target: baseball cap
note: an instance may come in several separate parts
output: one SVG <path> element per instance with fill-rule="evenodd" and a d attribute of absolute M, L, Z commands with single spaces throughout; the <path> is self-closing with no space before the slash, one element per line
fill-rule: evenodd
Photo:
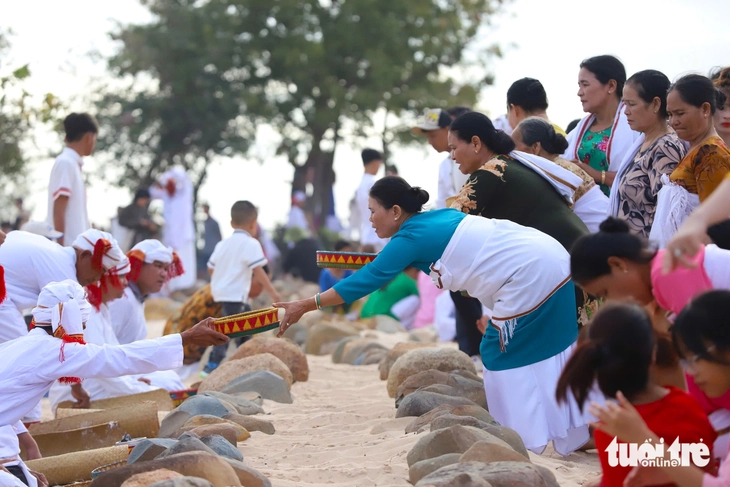
<path fill-rule="evenodd" d="M 450 115 L 441 109 L 426 109 L 424 112 L 423 118 L 411 131 L 413 135 L 420 135 L 425 132 L 448 127 L 452 120 Z"/>
<path fill-rule="evenodd" d="M 64 233 L 54 230 L 52 226 L 46 222 L 30 221 L 23 224 L 19 230 L 24 231 L 52 239 L 56 239 L 62 237 Z"/>

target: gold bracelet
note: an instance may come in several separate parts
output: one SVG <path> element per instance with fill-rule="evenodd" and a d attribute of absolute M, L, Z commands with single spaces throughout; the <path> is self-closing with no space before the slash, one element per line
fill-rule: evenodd
<path fill-rule="evenodd" d="M 605 170 L 601 172 L 601 185 L 605 185 L 606 172 Z"/>

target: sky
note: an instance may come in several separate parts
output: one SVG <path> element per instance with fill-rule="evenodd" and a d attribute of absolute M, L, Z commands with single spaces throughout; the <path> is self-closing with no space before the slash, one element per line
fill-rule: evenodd
<path fill-rule="evenodd" d="M 579 64 L 585 58 L 600 54 L 615 54 L 624 62 L 628 74 L 644 69 L 658 69 L 673 79 L 690 72 L 706 74 L 713 66 L 730 65 L 730 45 L 727 34 L 730 23 L 730 0 L 666 0 L 659 2 L 636 0 L 614 0 L 610 2 L 588 2 L 584 0 L 512 0 L 482 31 L 469 48 L 478 51 L 496 43 L 501 44 L 504 55 L 487 66 L 495 76 L 495 83 L 484 90 L 476 108 L 492 116 L 504 114 L 506 91 L 514 80 L 527 76 L 539 79 L 547 90 L 550 106 L 547 112 L 553 121 L 565 127 L 570 121 L 583 115 L 576 93 Z M 26 86 L 27 91 L 38 94 L 52 92 L 76 112 L 90 110 L 87 91 L 92 80 L 103 78 L 105 65 L 88 54 L 95 51 L 108 56 L 117 48 L 108 35 L 118 24 L 141 23 L 151 20 L 148 11 L 136 0 L 99 1 L 95 0 L 0 0 L 0 28 L 12 30 L 10 59 L 2 66 L 29 64 L 32 75 Z M 237 200 L 248 199 L 260 207 L 259 218 L 264 227 L 272 229 L 287 218 L 292 167 L 285 159 L 273 156 L 273 148 L 263 144 L 258 151 L 267 155 L 263 164 L 242 158 L 227 159 L 213 163 L 199 197 L 210 204 L 212 215 L 220 221 L 225 236 L 231 232 L 227 225 L 230 206 Z M 335 197 L 337 214 L 345 224 L 349 215 L 348 204 L 360 181 L 362 170 L 359 152 L 365 146 L 381 149 L 379 140 L 365 140 L 358 146 L 339 144 L 335 156 Z M 436 154 L 424 141 L 423 147 L 393 150 L 392 162 L 411 184 L 422 186 L 435 197 L 439 163 L 447 154 Z M 39 138 L 39 147 L 31 149 L 36 156 L 31 177 L 33 192 L 26 199 L 34 219 L 45 220 L 47 211 L 47 178 L 54 159 L 47 154 L 61 152 L 62 140 L 46 135 Z M 87 194 L 90 220 L 105 227 L 118 206 L 126 206 L 132 198 L 129 192 L 92 178 Z M 94 170 L 94 156 L 86 160 L 85 169 Z"/>

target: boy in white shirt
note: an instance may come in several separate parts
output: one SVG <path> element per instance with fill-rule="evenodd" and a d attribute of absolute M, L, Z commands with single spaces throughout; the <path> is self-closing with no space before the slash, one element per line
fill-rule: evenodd
<path fill-rule="evenodd" d="M 64 119 L 65 139 L 66 147 L 56 159 L 50 174 L 48 197 L 48 211 L 47 222 L 57 231 L 63 234 L 58 240 L 59 245 L 70 246 L 80 234 L 91 227 L 87 213 L 86 192 L 82 171 L 83 162 L 82 157 L 91 155 L 95 147 L 98 130 L 98 125 L 94 117 L 86 113 L 72 113 Z"/>
<path fill-rule="evenodd" d="M 248 201 L 238 201 L 231 207 L 231 225 L 234 230 L 233 235 L 217 244 L 208 262 L 208 268 L 211 275 L 211 290 L 214 301 L 222 304 L 222 315 L 229 316 L 251 310 L 248 301 L 252 280 L 256 279 L 262 285 L 274 302 L 280 301 L 281 297 L 274 288 L 263 267 L 268 263 L 261 245 L 255 237 L 258 226 L 256 207 Z M 215 369 L 225 357 L 227 349 L 227 345 L 214 347 L 202 375 L 207 375 Z M 236 340 L 240 343 L 244 341 L 243 337 Z"/>

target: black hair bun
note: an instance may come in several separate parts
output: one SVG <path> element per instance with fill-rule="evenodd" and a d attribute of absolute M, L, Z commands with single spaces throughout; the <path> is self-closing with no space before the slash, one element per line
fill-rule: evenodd
<path fill-rule="evenodd" d="M 423 205 L 428 202 L 430 196 L 428 192 L 423 189 L 419 187 L 412 187 L 411 190 L 416 199 L 416 200 L 419 205 Z"/>
<path fill-rule="evenodd" d="M 599 229 L 601 232 L 608 233 L 623 233 L 628 234 L 630 229 L 627 223 L 623 220 L 613 217 L 609 217 L 600 224 Z"/>

